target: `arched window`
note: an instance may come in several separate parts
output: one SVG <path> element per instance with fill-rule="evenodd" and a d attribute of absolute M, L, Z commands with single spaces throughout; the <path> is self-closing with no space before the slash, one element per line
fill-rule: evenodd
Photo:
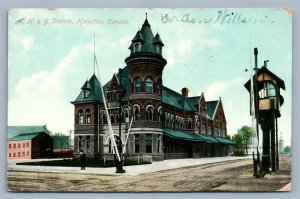
<path fill-rule="evenodd" d="M 168 115 L 165 111 L 165 127 L 169 126 L 168 125 Z"/>
<path fill-rule="evenodd" d="M 162 81 L 160 77 L 158 77 L 157 80 L 157 93 L 160 94 L 162 93 Z"/>
<path fill-rule="evenodd" d="M 115 123 L 115 118 L 113 114 L 110 116 L 111 124 Z"/>
<path fill-rule="evenodd" d="M 154 110 L 152 106 L 148 106 L 150 107 L 147 107 L 146 112 L 146 120 L 153 120 L 153 118 Z"/>
<path fill-rule="evenodd" d="M 86 115 L 86 124 L 90 124 L 91 122 L 91 113 L 90 109 L 86 109 L 85 113 Z"/>
<path fill-rule="evenodd" d="M 141 82 L 140 78 L 136 78 L 134 81 L 134 92 L 136 93 L 141 92 Z"/>
<path fill-rule="evenodd" d="M 169 113 L 168 116 L 168 125 L 167 123 L 168 127 L 173 127 L 171 126 L 172 118 L 170 114 Z"/>
<path fill-rule="evenodd" d="M 114 154 L 115 152 L 111 139 L 109 137 L 108 144 L 108 153 Z M 114 136 L 115 141 L 117 146 L 119 146 L 120 140 L 118 136 Z"/>
<path fill-rule="evenodd" d="M 124 116 L 124 120 L 127 124 L 129 121 L 129 110 L 127 108 L 123 110 L 125 111 L 123 112 Z"/>
<path fill-rule="evenodd" d="M 163 108 L 159 107 L 158 111 L 157 115 L 158 113 L 157 117 L 159 122 L 162 122 L 162 115 L 163 117 L 162 109 Z"/>
<path fill-rule="evenodd" d="M 107 119 L 106 115 L 104 111 L 102 111 L 102 124 L 107 124 Z"/>
<path fill-rule="evenodd" d="M 78 112 L 78 124 L 83 124 L 83 112 L 84 111 L 80 110 Z"/>
<path fill-rule="evenodd" d="M 180 118 L 176 117 L 175 122 L 175 129 L 179 129 L 179 119 Z"/>
<path fill-rule="evenodd" d="M 116 116 L 116 122 L 119 123 L 120 123 L 120 118 L 118 113 Z"/>
<path fill-rule="evenodd" d="M 174 128 L 174 115 L 171 115 L 170 127 L 173 128 Z"/>
<path fill-rule="evenodd" d="M 140 110 L 139 106 L 134 106 L 133 112 L 134 116 L 134 120 L 140 120 Z"/>
<path fill-rule="evenodd" d="M 188 129 L 192 129 L 192 119 L 190 118 L 188 118 Z"/>
<path fill-rule="evenodd" d="M 147 79 L 146 77 L 146 87 L 145 91 L 148 93 L 152 93 L 153 91 L 153 83 L 152 79 L 148 77 Z"/>

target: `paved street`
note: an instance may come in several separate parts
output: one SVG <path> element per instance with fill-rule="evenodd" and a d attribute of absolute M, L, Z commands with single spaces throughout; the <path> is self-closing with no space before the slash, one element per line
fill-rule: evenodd
<path fill-rule="evenodd" d="M 126 174 L 114 174 L 114 168 L 89 168 L 85 171 L 81 171 L 76 168 L 63 169 L 59 167 L 51 170 L 49 170 L 40 167 L 38 171 L 42 170 L 47 172 L 38 172 L 32 166 L 31 168 L 34 172 L 28 168 L 26 172 L 20 171 L 26 166 L 19 167 L 12 165 L 8 165 L 8 191 L 15 191 L 33 192 L 37 191 L 58 192 L 78 192 L 82 191 L 93 192 L 173 192 L 191 191 L 193 192 L 204 191 L 276 191 L 282 188 L 291 181 L 290 173 L 291 169 L 291 156 L 285 155 L 280 157 L 280 170 L 275 173 L 267 175 L 262 179 L 257 179 L 252 177 L 252 160 L 248 158 L 239 159 L 231 159 L 227 156 L 228 160 L 217 158 L 212 158 L 173 160 L 160 162 L 155 162 L 151 165 L 146 165 L 126 167 Z M 109 173 L 104 174 L 105 171 Z"/>

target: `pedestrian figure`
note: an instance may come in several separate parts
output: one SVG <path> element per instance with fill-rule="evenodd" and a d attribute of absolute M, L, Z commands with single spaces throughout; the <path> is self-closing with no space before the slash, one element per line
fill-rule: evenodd
<path fill-rule="evenodd" d="M 80 152 L 80 160 L 81 170 L 85 170 L 86 160 L 86 155 L 83 151 L 82 149 Z"/>

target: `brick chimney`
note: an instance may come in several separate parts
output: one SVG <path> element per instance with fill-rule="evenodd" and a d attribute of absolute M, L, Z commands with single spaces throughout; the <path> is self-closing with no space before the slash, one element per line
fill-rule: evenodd
<path fill-rule="evenodd" d="M 182 88 L 181 93 L 182 91 L 182 96 L 187 97 L 188 97 L 188 93 L 189 91 L 187 87 L 183 87 L 185 88 Z"/>

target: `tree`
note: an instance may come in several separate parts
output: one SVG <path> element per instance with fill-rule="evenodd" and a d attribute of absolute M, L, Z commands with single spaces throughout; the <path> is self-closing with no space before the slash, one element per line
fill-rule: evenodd
<path fill-rule="evenodd" d="M 64 136 L 66 135 L 61 132 L 57 132 L 53 135 L 56 136 Z"/>
<path fill-rule="evenodd" d="M 243 139 L 243 138 L 241 134 L 237 133 L 238 134 L 234 134 L 232 137 L 232 141 L 235 143 L 235 147 L 234 154 L 240 156 L 240 155 L 244 155 L 245 154 L 244 151 L 243 146 L 244 148 Z"/>
<path fill-rule="evenodd" d="M 252 141 L 253 132 L 254 132 L 252 127 L 246 126 L 242 126 L 241 129 L 239 129 L 237 134 L 233 135 L 232 139 L 235 144 L 235 147 L 242 153 L 240 154 L 244 154 L 244 149 L 245 151 L 246 149 L 246 154 L 248 154 L 248 147 Z M 241 151 L 242 149 L 243 151 Z"/>
<path fill-rule="evenodd" d="M 252 141 L 253 132 L 254 132 L 252 127 L 246 126 L 247 125 L 243 126 L 242 125 L 241 129 L 238 130 L 238 134 L 241 134 L 243 139 L 242 143 L 244 146 L 246 150 L 246 154 L 248 154 L 248 147 Z"/>
<path fill-rule="evenodd" d="M 286 146 L 284 149 L 284 153 L 291 153 L 291 147 L 290 146 Z"/>
<path fill-rule="evenodd" d="M 236 148 L 240 148 L 244 146 L 243 142 L 243 138 L 241 134 L 235 134 L 232 136 L 232 140 L 235 144 Z"/>

